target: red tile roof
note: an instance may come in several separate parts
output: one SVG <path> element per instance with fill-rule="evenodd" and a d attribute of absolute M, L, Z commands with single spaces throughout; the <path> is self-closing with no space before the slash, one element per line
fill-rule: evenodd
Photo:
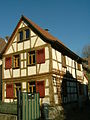
<path fill-rule="evenodd" d="M 9 43 L 13 37 L 19 26 L 22 21 L 26 21 L 24 22 L 28 23 L 29 26 L 33 28 L 32 29 L 36 31 L 37 33 L 38 34 L 43 37 L 46 42 L 48 42 L 54 46 L 56 46 L 56 48 L 58 48 L 58 51 L 61 47 L 62 51 L 63 51 L 67 54 L 69 55 L 67 56 L 71 56 L 73 59 L 78 60 L 78 58 L 81 62 L 83 59 L 81 58 L 73 52 L 68 48 L 59 40 L 55 37 L 53 36 L 48 32 L 40 27 L 29 19 L 27 17 L 23 16 L 22 16 L 17 25 L 9 40 L 5 49 L 6 49 Z M 4 49 L 3 53 L 5 51 Z"/>

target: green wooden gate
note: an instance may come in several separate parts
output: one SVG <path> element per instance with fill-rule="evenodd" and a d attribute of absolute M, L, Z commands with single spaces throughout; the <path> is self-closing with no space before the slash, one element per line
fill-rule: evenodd
<path fill-rule="evenodd" d="M 20 111 L 18 113 L 19 115 L 18 120 L 36 120 L 40 118 L 40 110 L 39 97 L 39 93 L 34 93 L 34 94 L 23 92 L 22 92 L 20 96 L 22 97 L 19 97 L 21 100 L 20 104 L 22 104 L 17 106 L 19 106 L 21 110 L 17 110 Z"/>

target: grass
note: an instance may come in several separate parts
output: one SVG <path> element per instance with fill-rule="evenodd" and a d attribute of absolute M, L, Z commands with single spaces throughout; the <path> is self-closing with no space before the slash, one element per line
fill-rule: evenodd
<path fill-rule="evenodd" d="M 7 103 L 0 101 L 0 113 L 7 114 L 11 114 L 16 115 L 17 113 L 17 104 L 15 103 Z"/>

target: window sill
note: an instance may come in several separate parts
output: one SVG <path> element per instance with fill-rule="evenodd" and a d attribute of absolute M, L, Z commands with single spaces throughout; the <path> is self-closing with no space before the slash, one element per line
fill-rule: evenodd
<path fill-rule="evenodd" d="M 21 67 L 13 67 L 13 69 L 19 69 Z"/>
<path fill-rule="evenodd" d="M 29 40 L 31 38 L 25 38 L 27 39 L 20 40 L 16 43 L 21 43 L 21 42 Z"/>
<path fill-rule="evenodd" d="M 11 69 L 12 67 L 8 68 L 5 68 L 5 70 Z"/>
<path fill-rule="evenodd" d="M 29 64 L 26 66 L 35 66 L 35 64 Z"/>

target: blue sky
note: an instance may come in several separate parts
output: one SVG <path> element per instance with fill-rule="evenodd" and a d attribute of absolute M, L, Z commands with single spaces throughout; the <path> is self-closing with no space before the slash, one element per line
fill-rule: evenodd
<path fill-rule="evenodd" d="M 1 0 L 0 3 L 0 37 L 5 38 L 5 36 L 9 35 L 9 37 L 12 33 L 20 18 L 22 14 L 24 15 L 43 28 L 47 28 L 51 31 L 48 31 L 54 36 L 61 40 L 65 45 L 73 51 L 81 56 L 81 52 L 83 47 L 88 44 L 90 44 L 90 0 Z"/>

